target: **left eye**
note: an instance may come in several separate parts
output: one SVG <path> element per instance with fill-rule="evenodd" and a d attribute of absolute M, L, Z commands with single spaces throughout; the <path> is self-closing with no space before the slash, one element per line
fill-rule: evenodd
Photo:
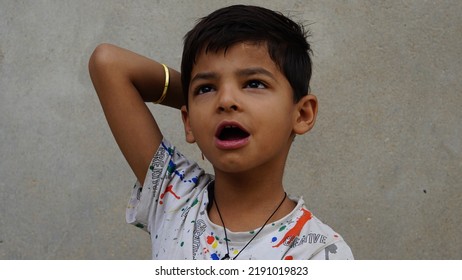
<path fill-rule="evenodd" d="M 257 80 L 253 80 L 253 81 L 248 82 L 246 86 L 246 87 L 250 88 L 263 89 L 266 87 L 262 82 Z"/>

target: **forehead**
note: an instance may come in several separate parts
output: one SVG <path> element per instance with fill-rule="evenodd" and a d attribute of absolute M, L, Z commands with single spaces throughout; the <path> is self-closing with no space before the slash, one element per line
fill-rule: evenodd
<path fill-rule="evenodd" d="M 191 76 L 193 77 L 195 73 L 205 71 L 215 71 L 233 67 L 263 67 L 269 71 L 274 72 L 279 72 L 279 68 L 270 56 L 266 42 L 240 42 L 225 48 L 216 50 L 208 50 L 204 48 L 199 52 L 193 65 Z"/>

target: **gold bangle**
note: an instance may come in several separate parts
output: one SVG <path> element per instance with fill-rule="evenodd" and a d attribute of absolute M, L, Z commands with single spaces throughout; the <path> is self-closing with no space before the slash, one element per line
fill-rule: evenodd
<path fill-rule="evenodd" d="M 164 67 L 165 73 L 165 82 L 163 91 L 161 96 L 158 100 L 153 103 L 155 104 L 159 104 L 163 102 L 167 94 L 169 83 L 169 79 L 170 79 L 169 75 L 169 71 L 167 66 L 164 64 L 160 64 Z"/>

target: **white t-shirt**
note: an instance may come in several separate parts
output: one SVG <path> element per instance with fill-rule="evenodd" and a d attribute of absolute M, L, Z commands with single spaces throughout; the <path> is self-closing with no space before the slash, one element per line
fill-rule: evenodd
<path fill-rule="evenodd" d="M 224 239 L 225 235 L 223 227 L 215 224 L 209 220 L 207 206 L 211 200 L 209 187 L 213 187 L 214 175 L 207 174 L 195 162 L 191 162 L 164 139 L 151 162 L 143 187 L 137 182 L 134 187 L 126 213 L 127 222 L 135 225 L 150 233 L 152 242 L 152 259 L 194 259 L 211 260 L 223 258 L 229 249 L 230 257 L 234 258 L 259 230 L 258 228 L 249 232 L 232 232 L 227 229 L 228 249 Z M 263 229 L 238 256 L 238 259 L 354 259 L 349 247 L 340 235 L 324 224 L 306 209 L 302 198 L 289 197 L 298 204 L 292 212 L 282 219 L 266 225 Z"/>

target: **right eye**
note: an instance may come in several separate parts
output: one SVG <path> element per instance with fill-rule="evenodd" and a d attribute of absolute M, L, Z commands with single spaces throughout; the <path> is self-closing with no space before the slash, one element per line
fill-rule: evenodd
<path fill-rule="evenodd" d="M 197 87 L 197 89 L 195 91 L 196 94 L 199 95 L 207 93 L 213 91 L 213 87 L 209 85 L 204 85 Z"/>

